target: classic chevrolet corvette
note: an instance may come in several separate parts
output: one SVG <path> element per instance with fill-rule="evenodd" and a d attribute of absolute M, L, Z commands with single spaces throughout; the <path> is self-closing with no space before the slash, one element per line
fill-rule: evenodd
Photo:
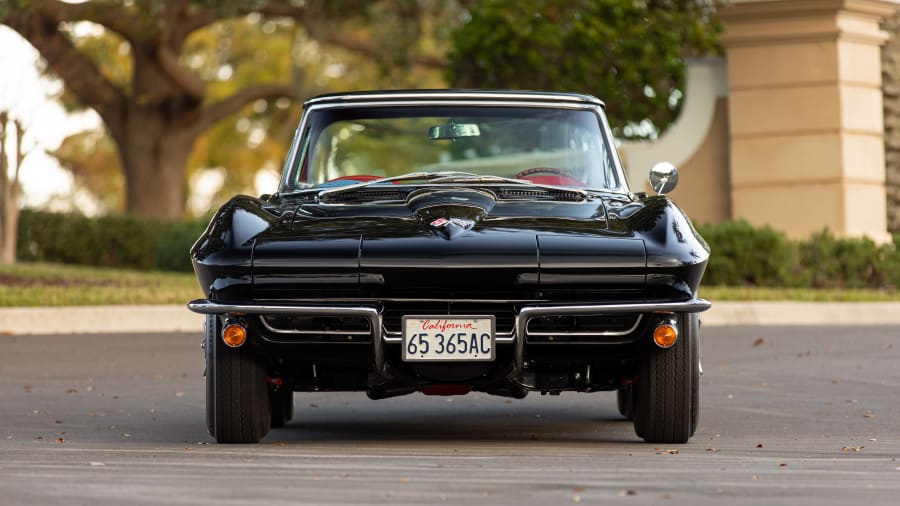
<path fill-rule="evenodd" d="M 204 314 L 208 431 L 220 443 L 254 443 L 292 418 L 295 391 L 364 391 L 372 400 L 408 394 L 459 395 L 474 391 L 520 399 L 530 393 L 618 391 L 618 410 L 633 421 L 637 436 L 651 443 L 685 443 L 694 433 L 698 422 L 699 314 L 711 305 L 696 294 L 710 251 L 683 212 L 665 195 L 677 182 L 677 170 L 667 163 L 654 166 L 649 177 L 655 196 L 629 191 L 600 100 L 586 95 L 506 91 L 396 91 L 324 95 L 308 101 L 286 160 L 278 192 L 256 198 L 238 195 L 220 208 L 191 250 L 194 269 L 206 298 L 188 303 L 191 310 Z"/>

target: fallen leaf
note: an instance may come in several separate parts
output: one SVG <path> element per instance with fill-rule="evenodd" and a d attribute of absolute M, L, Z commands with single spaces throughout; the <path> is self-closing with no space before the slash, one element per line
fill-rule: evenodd
<path fill-rule="evenodd" d="M 41 436 L 37 436 L 33 439 L 35 440 L 39 440 L 37 441 L 43 440 L 43 437 Z"/>
<path fill-rule="evenodd" d="M 752 478 L 754 481 L 758 481 L 760 479 L 758 475 L 753 475 Z"/>
<path fill-rule="evenodd" d="M 400 477 L 399 480 L 402 483 L 408 483 L 410 480 L 410 478 L 406 477 Z"/>
<path fill-rule="evenodd" d="M 711 448 L 707 448 L 706 451 L 711 452 L 719 452 L 719 449 L 713 447 Z"/>
<path fill-rule="evenodd" d="M 24 387 L 23 387 L 26 393 L 31 393 L 33 389 L 33 386 L 31 385 L 24 385 Z"/>
<path fill-rule="evenodd" d="M 624 490 L 619 492 L 619 496 L 633 496 L 637 495 L 637 492 L 633 490 L 627 489 L 629 490 Z"/>
<path fill-rule="evenodd" d="M 673 449 L 668 450 L 660 448 L 656 448 L 658 454 L 662 455 L 663 454 L 668 454 L 675 455 L 680 453 L 679 450 Z"/>
<path fill-rule="evenodd" d="M 580 503 L 581 501 L 581 497 L 578 495 L 574 495 L 572 498 L 573 502 L 576 503 Z"/>
<path fill-rule="evenodd" d="M 56 424 L 60 424 L 64 423 L 60 420 L 55 420 L 54 424 L 55 423 Z"/>
<path fill-rule="evenodd" d="M 572 490 L 573 493 L 583 493 L 585 490 L 585 488 L 583 487 L 573 487 Z"/>
<path fill-rule="evenodd" d="M 319 406 L 319 405 L 314 403 L 310 403 L 309 406 L 309 407 L 314 408 L 318 408 Z"/>
<path fill-rule="evenodd" d="M 177 397 L 183 397 L 185 395 L 184 393 L 179 391 L 180 392 L 176 392 L 175 395 Z"/>
<path fill-rule="evenodd" d="M 73 394 L 78 393 L 78 390 L 73 388 L 71 388 L 67 390 L 64 392 L 67 394 Z"/>
<path fill-rule="evenodd" d="M 779 463 L 779 467 L 786 467 L 789 465 L 786 463 Z"/>
<path fill-rule="evenodd" d="M 162 374 L 155 374 L 151 376 L 151 379 L 154 381 L 160 381 L 164 379 L 164 375 Z"/>
<path fill-rule="evenodd" d="M 754 347 L 758 347 L 765 343 L 765 340 L 761 337 L 759 337 L 753 341 L 753 345 Z"/>
<path fill-rule="evenodd" d="M 101 462 L 96 462 L 92 461 L 91 463 L 90 461 L 90 466 L 95 467 L 101 467 L 105 466 L 105 464 Z"/>
<path fill-rule="evenodd" d="M 64 438 L 60 437 L 59 437 L 57 438 L 56 438 L 55 442 L 61 444 L 65 442 Z"/>
<path fill-rule="evenodd" d="M 761 443 L 760 443 L 756 445 L 756 448 L 764 448 L 764 445 Z"/>
<path fill-rule="evenodd" d="M 866 410 L 863 415 L 866 418 L 875 418 L 876 416 L 872 411 L 868 410 Z"/>
<path fill-rule="evenodd" d="M 860 452 L 863 450 L 864 446 L 852 447 L 844 446 L 841 451 L 848 452 Z"/>

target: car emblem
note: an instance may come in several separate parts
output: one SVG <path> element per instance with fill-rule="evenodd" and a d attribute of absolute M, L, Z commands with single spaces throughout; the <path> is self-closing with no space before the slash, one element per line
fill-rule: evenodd
<path fill-rule="evenodd" d="M 441 217 L 434 220 L 429 224 L 433 227 L 440 229 L 444 228 L 451 223 L 451 221 L 445 218 Z"/>

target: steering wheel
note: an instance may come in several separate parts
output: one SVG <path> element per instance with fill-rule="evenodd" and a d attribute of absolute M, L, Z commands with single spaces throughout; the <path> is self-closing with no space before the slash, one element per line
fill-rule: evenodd
<path fill-rule="evenodd" d="M 535 167 L 530 169 L 522 170 L 513 176 L 514 179 L 526 179 L 539 184 L 546 184 L 564 186 L 584 186 L 584 183 L 572 177 L 562 170 L 551 167 Z"/>

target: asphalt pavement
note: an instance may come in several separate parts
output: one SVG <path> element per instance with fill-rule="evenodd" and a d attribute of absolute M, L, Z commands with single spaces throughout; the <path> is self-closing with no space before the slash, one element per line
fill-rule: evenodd
<path fill-rule="evenodd" d="M 895 504 L 900 496 L 900 405 L 897 393 L 900 386 L 900 326 L 859 327 L 704 327 L 702 341 L 701 420 L 697 435 L 686 445 L 649 445 L 636 439 L 631 424 L 618 416 L 613 393 L 579 394 L 513 400 L 483 395 L 444 398 L 416 395 L 373 402 L 360 393 L 296 393 L 297 416 L 285 429 L 275 430 L 259 445 L 215 445 L 207 435 L 204 420 L 203 364 L 199 333 L 0 335 L 0 503 L 5 504 L 541 504 L 886 504 Z"/>

